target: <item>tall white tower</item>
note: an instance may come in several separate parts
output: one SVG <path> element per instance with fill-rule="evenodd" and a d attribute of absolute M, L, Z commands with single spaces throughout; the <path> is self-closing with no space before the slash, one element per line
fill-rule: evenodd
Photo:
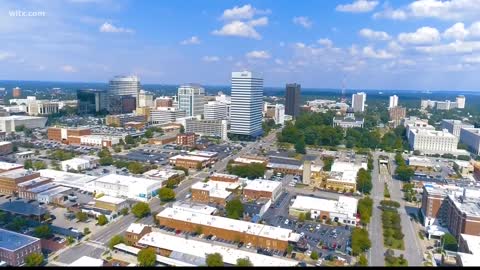
<path fill-rule="evenodd" d="M 230 117 L 231 126 L 230 133 L 240 135 L 245 135 L 255 137 L 262 135 L 262 116 L 263 94 L 263 78 L 258 74 L 248 71 L 243 71 L 241 72 L 232 72 L 231 106 Z"/>
<path fill-rule="evenodd" d="M 205 92 L 204 88 L 197 84 L 187 84 L 181 85 L 178 89 L 178 103 L 177 107 L 181 110 L 186 111 L 186 117 L 192 116 L 203 115 L 204 111 L 205 97 Z"/>
<path fill-rule="evenodd" d="M 390 96 L 389 101 L 389 107 L 388 107 L 389 109 L 394 107 L 398 106 L 398 96 L 394 95 L 392 96 Z"/>
<path fill-rule="evenodd" d="M 365 108 L 366 97 L 366 93 L 362 92 L 355 94 L 352 95 L 352 107 L 355 113 L 356 112 L 364 112 Z"/>

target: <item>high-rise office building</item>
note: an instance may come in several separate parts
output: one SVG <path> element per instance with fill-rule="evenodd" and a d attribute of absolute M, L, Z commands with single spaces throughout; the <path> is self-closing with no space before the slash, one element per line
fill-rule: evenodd
<path fill-rule="evenodd" d="M 127 96 L 134 97 L 136 101 L 135 100 L 136 105 L 134 109 L 138 107 L 139 97 L 140 87 L 141 89 L 139 77 L 135 76 L 116 76 L 109 81 L 109 86 L 108 93 L 110 102 L 109 106 L 110 111 L 117 111 L 115 112 L 121 111 L 116 107 L 121 105 L 125 99 L 121 97 Z M 125 100 L 129 100 L 130 104 L 130 98 Z"/>
<path fill-rule="evenodd" d="M 186 116 L 192 116 L 203 115 L 204 110 L 205 98 L 205 92 L 204 88 L 197 84 L 187 84 L 181 85 L 178 89 L 178 103 L 177 107 L 181 110 L 183 110 L 186 112 Z"/>
<path fill-rule="evenodd" d="M 263 132 L 262 127 L 262 116 L 263 94 L 263 78 L 258 74 L 248 71 L 244 71 L 240 72 L 232 72 L 231 105 L 230 119 L 231 125 L 230 134 L 243 135 L 253 137 L 261 136 Z"/>
<path fill-rule="evenodd" d="M 460 95 L 456 97 L 457 108 L 460 109 L 464 109 L 465 107 L 465 105 L 466 99 L 464 95 Z"/>
<path fill-rule="evenodd" d="M 354 112 L 364 112 L 365 108 L 366 96 L 367 98 L 366 93 L 362 92 L 355 94 L 352 95 L 352 107 Z"/>
<path fill-rule="evenodd" d="M 280 104 L 275 104 L 275 111 L 273 119 L 274 117 L 275 124 L 279 125 L 278 124 L 283 126 L 285 121 L 285 109 L 284 105 Z"/>
<path fill-rule="evenodd" d="M 389 108 L 389 116 L 391 123 L 393 127 L 396 127 L 401 124 L 402 120 L 406 117 L 406 108 L 404 107 L 399 106 L 395 106 L 391 108 Z"/>
<path fill-rule="evenodd" d="M 79 114 L 92 114 L 104 111 L 108 111 L 108 98 L 106 90 L 88 89 L 84 89 L 80 90 L 77 90 L 77 97 L 78 103 L 77 110 Z"/>
<path fill-rule="evenodd" d="M 288 84 L 286 85 L 285 106 L 285 114 L 292 116 L 294 118 L 298 116 L 300 112 L 300 97 L 301 85 L 296 83 L 292 83 L 294 84 Z"/>
<path fill-rule="evenodd" d="M 209 120 L 220 120 L 227 119 L 227 105 L 224 103 L 217 101 L 210 101 L 204 105 L 204 119 Z"/>
<path fill-rule="evenodd" d="M 16 87 L 15 88 L 14 87 L 12 91 L 12 95 L 14 98 L 18 98 L 21 97 L 22 93 L 22 92 L 21 88 L 17 87 Z"/>
<path fill-rule="evenodd" d="M 398 96 L 394 95 L 392 96 L 390 96 L 389 101 L 389 106 L 388 108 L 390 109 L 394 107 L 398 106 Z"/>
<path fill-rule="evenodd" d="M 173 107 L 173 101 L 171 97 L 159 97 L 155 99 L 155 107 Z"/>
<path fill-rule="evenodd" d="M 138 107 L 154 107 L 153 94 L 144 90 L 140 90 L 139 95 Z"/>

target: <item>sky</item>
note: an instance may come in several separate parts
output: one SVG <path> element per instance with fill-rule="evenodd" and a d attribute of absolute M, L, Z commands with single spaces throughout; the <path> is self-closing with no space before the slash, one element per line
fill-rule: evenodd
<path fill-rule="evenodd" d="M 28 80 L 94 82 L 107 82 L 112 76 L 134 74 L 140 77 L 142 83 L 177 84 L 192 82 L 208 85 L 229 85 L 232 71 L 251 70 L 263 74 L 265 86 L 281 86 L 294 81 L 305 87 L 363 89 L 480 90 L 480 0 L 340 0 L 336 1 L 300 0 L 272 0 L 250 1 L 210 0 L 198 1 L 150 0 L 0 0 L 0 80 Z"/>

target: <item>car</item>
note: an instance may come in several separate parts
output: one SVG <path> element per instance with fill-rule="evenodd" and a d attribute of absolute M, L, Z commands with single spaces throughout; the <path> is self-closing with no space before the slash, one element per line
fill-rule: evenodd
<path fill-rule="evenodd" d="M 176 229 L 175 234 L 177 234 L 177 235 L 182 233 L 182 231 L 181 230 L 177 230 Z"/>
<path fill-rule="evenodd" d="M 198 236 L 201 240 L 204 236 L 204 234 L 201 234 Z"/>
<path fill-rule="evenodd" d="M 237 246 L 239 248 L 241 248 L 244 244 L 244 242 L 239 242 Z"/>
<path fill-rule="evenodd" d="M 339 236 L 336 234 L 334 234 L 333 237 L 335 239 Z"/>
<path fill-rule="evenodd" d="M 300 235 L 303 237 L 305 235 L 304 231 L 303 233 L 302 231 Z"/>
<path fill-rule="evenodd" d="M 252 246 L 251 242 L 250 244 L 249 242 L 246 246 L 247 249 L 250 249 Z"/>
<path fill-rule="evenodd" d="M 313 226 L 312 228 L 311 226 L 309 229 L 310 232 L 313 232 L 314 230 Z"/>
<path fill-rule="evenodd" d="M 288 225 L 289 221 L 287 218 L 284 223 L 286 225 Z"/>
<path fill-rule="evenodd" d="M 315 228 L 315 230 L 319 230 L 321 227 L 321 225 L 319 223 Z"/>
<path fill-rule="evenodd" d="M 212 242 L 213 241 L 217 238 L 216 237 L 214 234 L 211 238 Z"/>
<path fill-rule="evenodd" d="M 305 253 L 305 255 L 309 257 L 312 253 L 310 250 L 307 250 Z"/>

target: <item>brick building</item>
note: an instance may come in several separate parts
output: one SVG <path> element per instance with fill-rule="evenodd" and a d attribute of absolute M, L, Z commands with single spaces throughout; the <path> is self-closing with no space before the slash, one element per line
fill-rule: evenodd
<path fill-rule="evenodd" d="M 40 177 L 40 172 L 33 172 L 28 170 L 22 169 L 18 169 L 16 170 L 7 171 L 0 173 L 0 194 L 13 195 L 18 194 L 19 188 L 20 183 Z"/>
<path fill-rule="evenodd" d="M 188 169 L 200 169 L 204 168 L 210 163 L 210 159 L 205 157 L 194 156 L 178 155 L 177 156 L 171 157 L 169 160 L 170 164 L 175 166 L 182 167 Z"/>
<path fill-rule="evenodd" d="M 401 124 L 402 120 L 406 117 L 406 107 L 396 106 L 389 109 L 389 117 L 392 127 L 396 127 Z"/>
<path fill-rule="evenodd" d="M 177 134 L 176 139 L 176 141 L 177 145 L 190 146 L 192 147 L 195 146 L 196 142 L 196 137 L 195 133 L 185 133 L 183 134 Z"/>
<path fill-rule="evenodd" d="M 289 244 L 294 244 L 300 240 L 301 236 L 293 232 L 292 230 L 238 220 L 231 219 L 218 216 L 214 216 L 186 211 L 182 211 L 178 209 L 166 208 L 156 216 L 160 225 L 184 231 L 194 232 L 201 228 L 203 234 L 207 235 L 211 234 L 223 239 L 234 241 L 241 241 L 245 243 L 250 243 L 252 246 L 257 247 L 281 250 L 285 250 Z"/>
<path fill-rule="evenodd" d="M 0 261 L 4 261 L 10 266 L 21 266 L 25 264 L 25 259 L 29 254 L 34 253 L 41 253 L 41 243 L 40 239 L 11 231 L 5 230 L 0 228 Z"/>
<path fill-rule="evenodd" d="M 257 179 L 258 180 L 247 181 L 247 185 L 243 188 L 243 195 L 246 199 L 251 200 L 255 200 L 261 198 L 266 198 L 271 199 L 273 203 L 282 192 L 282 186 L 281 182 L 267 180 L 263 180 Z"/>
<path fill-rule="evenodd" d="M 4 172 L 18 169 L 23 168 L 23 165 L 21 164 L 12 163 L 0 161 L 0 173 Z"/>
<path fill-rule="evenodd" d="M 91 130 L 88 128 L 66 128 L 54 127 L 50 127 L 47 131 L 47 139 L 52 140 L 60 142 L 67 144 L 80 144 L 80 137 L 88 135 L 91 135 Z"/>
<path fill-rule="evenodd" d="M 0 144 L 0 155 L 5 155 L 9 154 L 13 152 L 13 144 L 10 142 L 5 141 L 1 141 Z"/>
<path fill-rule="evenodd" d="M 225 206 L 228 201 L 233 198 L 233 194 L 236 193 L 238 194 L 240 189 L 240 184 L 237 182 L 227 182 L 211 181 L 206 182 L 198 182 L 191 186 L 192 201 L 196 202 L 205 203 L 214 203 L 220 205 Z"/>
<path fill-rule="evenodd" d="M 239 178 L 238 176 L 234 175 L 217 173 L 213 173 L 209 178 L 210 181 L 228 182 L 232 183 L 237 182 L 238 182 Z"/>
<path fill-rule="evenodd" d="M 129 206 L 128 202 L 124 199 L 114 197 L 105 195 L 94 199 L 95 204 L 95 207 L 107 210 L 118 213 L 121 209 L 128 208 Z"/>
<path fill-rule="evenodd" d="M 152 232 L 152 227 L 144 224 L 137 223 L 133 223 L 132 222 L 125 232 L 125 240 L 126 244 L 132 246 L 136 246 L 139 240 L 146 234 Z"/>
<path fill-rule="evenodd" d="M 149 144 L 154 145 L 163 145 L 172 143 L 176 142 L 176 136 L 174 135 L 164 135 L 158 138 L 150 138 L 148 141 Z"/>

